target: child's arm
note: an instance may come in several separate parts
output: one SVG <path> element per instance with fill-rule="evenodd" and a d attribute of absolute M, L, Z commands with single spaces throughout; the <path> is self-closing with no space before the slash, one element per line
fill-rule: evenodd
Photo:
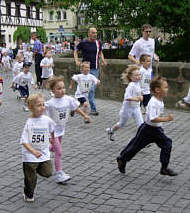
<path fill-rule="evenodd" d="M 143 96 L 138 96 L 140 97 L 134 97 L 128 98 L 125 100 L 129 101 L 133 101 L 140 102 L 138 101 L 142 102 L 143 98 Z"/>
<path fill-rule="evenodd" d="M 69 90 L 73 90 L 72 89 L 75 82 L 72 78 L 69 86 Z"/>
<path fill-rule="evenodd" d="M 167 115 L 169 116 L 158 117 L 150 121 L 154 123 L 165 122 L 172 121 L 174 119 L 174 115 L 172 114 Z"/>
<path fill-rule="evenodd" d="M 42 154 L 40 151 L 36 150 L 28 143 L 23 143 L 23 146 L 37 158 L 38 158 L 43 155 Z"/>
<path fill-rule="evenodd" d="M 82 116 L 82 118 L 83 116 L 85 120 L 86 119 L 90 121 L 91 123 L 92 121 L 93 120 L 89 117 L 91 116 L 89 116 L 85 113 L 79 108 L 78 108 L 74 111 L 76 112 Z"/>

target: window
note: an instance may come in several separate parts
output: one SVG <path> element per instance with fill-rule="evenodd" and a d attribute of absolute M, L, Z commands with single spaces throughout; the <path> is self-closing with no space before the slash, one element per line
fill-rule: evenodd
<path fill-rule="evenodd" d="M 38 19 L 39 21 L 40 17 L 40 10 L 38 9 L 36 9 L 36 19 Z"/>
<path fill-rule="evenodd" d="M 11 35 L 9 33 L 9 43 L 13 42 L 11 40 Z"/>
<path fill-rule="evenodd" d="M 27 6 L 26 9 L 26 16 L 27 18 L 31 18 L 31 10 L 30 6 Z"/>
<path fill-rule="evenodd" d="M 59 11 L 57 11 L 57 20 L 61 20 L 61 12 Z"/>
<path fill-rule="evenodd" d="M 66 11 L 64 11 L 62 12 L 63 16 L 63 20 L 67 19 L 67 15 Z"/>
<path fill-rule="evenodd" d="M 15 5 L 15 16 L 20 17 L 20 5 Z"/>
<path fill-rule="evenodd" d="M 52 21 L 53 19 L 53 12 L 51 10 L 49 13 L 49 20 Z"/>
<path fill-rule="evenodd" d="M 6 3 L 6 12 L 7 16 L 11 16 L 11 3 Z"/>

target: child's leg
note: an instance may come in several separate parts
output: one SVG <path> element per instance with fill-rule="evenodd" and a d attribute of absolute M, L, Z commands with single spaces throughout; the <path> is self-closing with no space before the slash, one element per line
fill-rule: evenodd
<path fill-rule="evenodd" d="M 87 101 L 86 100 L 83 104 L 83 112 L 87 113 L 87 112 L 89 105 Z"/>
<path fill-rule="evenodd" d="M 126 162 L 131 160 L 138 152 L 150 143 L 152 142 L 152 138 L 147 137 L 149 134 L 150 129 L 149 129 L 145 123 L 143 123 L 138 129 L 136 135 L 123 150 L 120 154 L 120 157 L 119 157 L 126 165 Z"/>
<path fill-rule="evenodd" d="M 136 122 L 138 128 L 144 121 L 143 120 L 142 114 L 140 108 L 141 107 L 134 109 L 134 111 L 133 116 Z"/>
<path fill-rule="evenodd" d="M 113 132 L 118 130 L 120 128 L 124 126 L 127 122 L 130 116 L 130 114 L 128 113 L 124 113 L 126 114 L 122 113 L 120 114 L 120 118 L 119 122 L 116 123 L 112 128 L 112 130 Z"/>
<path fill-rule="evenodd" d="M 161 166 L 162 164 L 162 169 L 166 169 L 168 166 L 170 160 L 170 156 L 172 148 L 172 140 L 165 135 L 163 130 L 160 126 L 160 128 L 157 128 L 157 132 L 156 135 L 155 142 L 158 146 L 159 147 L 161 148 L 160 158 Z"/>
<path fill-rule="evenodd" d="M 38 174 L 44 177 L 48 177 L 47 178 L 51 176 L 52 174 L 52 165 L 50 160 L 46 161 L 39 163 L 39 167 L 38 165 L 37 170 Z"/>
<path fill-rule="evenodd" d="M 61 138 L 63 137 L 55 137 L 54 142 L 52 144 L 52 148 L 55 154 L 54 161 L 56 172 L 61 171 L 62 169 L 62 153 Z"/>
<path fill-rule="evenodd" d="M 37 172 L 36 170 L 38 166 L 38 163 L 24 162 L 23 164 L 24 180 L 24 191 L 25 195 L 29 198 L 33 198 L 34 191 L 36 186 L 37 180 Z"/>

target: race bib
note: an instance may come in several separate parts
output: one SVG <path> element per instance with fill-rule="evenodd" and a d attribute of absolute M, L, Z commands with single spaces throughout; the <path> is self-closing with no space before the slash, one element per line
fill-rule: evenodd
<path fill-rule="evenodd" d="M 44 150 L 42 149 L 48 148 L 49 144 L 49 139 L 48 128 L 40 127 L 32 127 L 30 133 L 30 140 L 32 147 L 39 150 Z"/>
<path fill-rule="evenodd" d="M 65 108 L 53 108 L 53 119 L 56 123 L 58 125 L 63 125 L 61 126 L 65 125 L 66 122 L 68 118 L 69 110 L 68 110 Z"/>
<path fill-rule="evenodd" d="M 81 81 L 80 83 L 80 87 L 79 85 L 81 93 L 88 93 L 90 90 L 92 86 L 92 81 Z"/>

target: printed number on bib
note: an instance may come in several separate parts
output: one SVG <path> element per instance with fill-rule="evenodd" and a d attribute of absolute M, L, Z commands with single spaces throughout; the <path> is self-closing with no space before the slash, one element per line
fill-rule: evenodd
<path fill-rule="evenodd" d="M 39 128 L 37 127 L 35 127 L 31 129 L 31 142 L 32 146 L 39 149 L 44 149 L 42 148 L 48 147 L 49 141 L 48 132 L 48 128 L 39 127 Z"/>
<path fill-rule="evenodd" d="M 92 85 L 92 83 L 87 81 L 81 81 L 80 84 L 80 89 L 82 93 L 86 93 L 89 92 Z"/>
<path fill-rule="evenodd" d="M 68 110 L 63 109 L 65 110 L 54 109 L 53 112 L 53 120 L 59 125 L 64 125 L 66 122 L 68 116 L 66 115 L 68 114 L 67 111 Z"/>

